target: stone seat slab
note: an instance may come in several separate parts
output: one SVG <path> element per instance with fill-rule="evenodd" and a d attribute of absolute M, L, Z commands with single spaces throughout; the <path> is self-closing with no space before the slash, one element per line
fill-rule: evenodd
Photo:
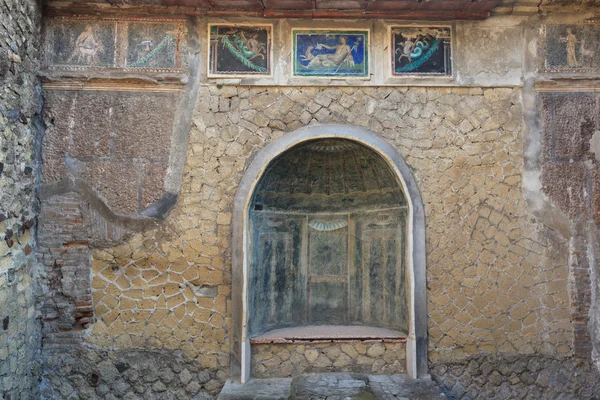
<path fill-rule="evenodd" d="M 232 380 L 227 380 L 221 392 L 218 397 L 218 400 L 284 400 L 290 398 L 290 393 L 292 378 L 274 378 L 272 379 L 250 379 L 247 383 L 243 384 Z"/>
<path fill-rule="evenodd" d="M 401 332 L 385 328 L 357 325 L 310 325 L 308 326 L 302 326 L 278 329 L 267 332 L 251 339 L 251 344 L 270 343 L 290 343 L 304 341 L 324 341 L 328 342 L 333 341 L 372 341 L 395 342 L 406 342 L 406 334 Z"/>

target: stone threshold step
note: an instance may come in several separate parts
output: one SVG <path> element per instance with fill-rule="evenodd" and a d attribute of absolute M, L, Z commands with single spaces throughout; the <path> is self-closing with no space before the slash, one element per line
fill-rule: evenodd
<path fill-rule="evenodd" d="M 404 375 L 370 375 L 355 373 L 323 373 L 319 374 L 306 374 L 290 378 L 252 379 L 244 385 L 231 380 L 227 381 L 217 400 L 345 400 L 447 400 L 446 396 L 436 384 L 430 379 L 422 379 L 416 380 Z"/>

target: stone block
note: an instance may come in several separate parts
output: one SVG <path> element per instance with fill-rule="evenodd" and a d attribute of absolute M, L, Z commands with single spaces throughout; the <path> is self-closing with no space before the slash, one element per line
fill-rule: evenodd
<path fill-rule="evenodd" d="M 600 166 L 596 166 L 596 167 L 593 173 L 593 178 L 592 183 L 593 187 L 592 194 L 592 211 L 593 217 L 596 222 L 600 222 Z"/>
<path fill-rule="evenodd" d="M 551 159 L 560 159 L 579 158 L 585 155 L 590 149 L 589 142 L 595 132 L 597 121 L 596 95 L 592 93 L 557 93 L 544 95 L 542 101 L 542 117 L 544 133 L 543 135 L 544 141 L 545 157 Z"/>
<path fill-rule="evenodd" d="M 63 133 L 68 137 L 70 136 L 71 144 L 69 150 L 70 155 L 75 158 L 106 157 L 110 155 L 110 136 L 111 132 L 110 119 L 110 115 L 112 112 L 112 94 L 108 92 L 83 91 L 79 92 L 69 92 L 74 94 L 73 96 L 71 114 L 67 116 L 63 115 L 59 118 L 68 119 L 69 126 L 69 130 Z"/>
<path fill-rule="evenodd" d="M 141 207 L 143 208 L 160 199 L 164 191 L 164 181 L 167 168 L 167 165 L 162 163 L 158 164 L 145 164 L 141 166 L 142 170 L 141 197 L 142 202 Z"/>
<path fill-rule="evenodd" d="M 74 107 L 75 100 L 73 94 L 78 92 L 68 92 L 48 90 L 44 92 L 45 105 L 44 108 L 44 118 L 47 125 L 43 140 L 43 150 L 44 158 L 49 159 L 64 159 L 69 147 L 69 121 L 75 112 Z"/>
<path fill-rule="evenodd" d="M 121 162 L 94 161 L 86 163 L 84 176 L 92 187 L 105 199 L 108 205 L 116 211 L 124 213 L 132 213 L 140 208 L 139 197 L 139 168 L 138 164 L 131 162 Z"/>
<path fill-rule="evenodd" d="M 119 159 L 141 158 L 164 162 L 169 159 L 172 132 L 178 95 L 170 93 L 119 93 L 114 99 L 113 121 L 114 125 L 114 156 Z"/>
<path fill-rule="evenodd" d="M 583 212 L 585 204 L 585 192 L 586 170 L 585 166 L 580 162 L 573 163 L 563 162 L 553 162 L 545 165 L 542 174 L 542 179 L 543 191 L 549 196 L 553 203 L 564 212 L 572 216 Z"/>
<path fill-rule="evenodd" d="M 62 180 L 66 177 L 66 166 L 64 157 L 62 158 L 48 158 L 44 155 L 42 167 L 42 183 L 50 183 Z"/>

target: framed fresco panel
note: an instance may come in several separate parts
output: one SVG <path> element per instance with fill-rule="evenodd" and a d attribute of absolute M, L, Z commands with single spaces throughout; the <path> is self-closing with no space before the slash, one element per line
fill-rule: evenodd
<path fill-rule="evenodd" d="M 356 78 L 369 78 L 369 30 L 336 30 L 294 29 L 292 32 L 293 48 L 292 52 L 293 76 L 298 77 Z"/>
<path fill-rule="evenodd" d="M 99 68 L 109 68 L 115 66 L 115 39 L 116 23 L 111 21 L 49 19 L 46 30 L 46 43 L 45 60 L 46 64 L 55 68 L 74 69 Z"/>
<path fill-rule="evenodd" d="M 100 69 L 121 72 L 132 70 L 153 73 L 183 73 L 187 68 L 187 32 L 185 20 L 174 18 L 141 18 L 143 17 L 92 19 L 81 16 L 63 16 L 48 19 L 44 35 L 44 68 L 54 71 L 79 71 Z"/>
<path fill-rule="evenodd" d="M 209 24 L 208 30 L 209 40 L 209 48 L 208 77 L 233 77 L 272 76 L 271 62 L 272 56 L 272 25 Z"/>
<path fill-rule="evenodd" d="M 174 69 L 179 69 L 185 65 L 186 59 L 184 56 L 187 51 L 185 39 L 187 31 L 184 23 L 143 23 L 129 23 L 127 31 L 127 37 L 128 45 L 125 60 L 127 68 Z"/>
<path fill-rule="evenodd" d="M 541 67 L 542 72 L 559 72 L 598 73 L 600 70 L 600 44 L 597 39 L 600 37 L 600 29 L 599 20 L 588 20 L 582 24 L 560 24 L 543 26 L 542 31 L 542 35 L 541 48 L 545 51 L 544 63 Z"/>
<path fill-rule="evenodd" d="M 391 52 L 391 66 L 392 76 L 417 75 L 431 75 L 450 76 L 452 72 L 451 43 L 451 27 L 398 26 L 390 28 Z"/>

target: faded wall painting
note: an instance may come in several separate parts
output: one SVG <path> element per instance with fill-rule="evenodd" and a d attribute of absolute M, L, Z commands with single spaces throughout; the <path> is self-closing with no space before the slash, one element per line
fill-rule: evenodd
<path fill-rule="evenodd" d="M 580 25 L 549 25 L 545 27 L 545 47 L 546 51 L 545 62 L 545 69 L 550 70 L 580 70 L 597 69 L 600 67 L 600 25 L 591 23 Z"/>
<path fill-rule="evenodd" d="M 150 72 L 182 72 L 187 65 L 186 48 L 187 29 L 183 20 L 169 19 L 156 20 L 147 18 L 139 18 L 132 20 L 88 20 L 75 17 L 61 17 L 47 20 L 44 50 L 44 67 L 53 70 L 68 70 L 105 69 L 109 68 L 117 70 L 132 69 L 139 69 Z"/>
<path fill-rule="evenodd" d="M 47 27 L 47 36 L 46 59 L 48 63 L 57 66 L 108 67 L 112 67 L 115 63 L 115 36 L 116 24 L 112 22 L 88 21 L 76 21 L 62 22 L 50 20 Z"/>
<path fill-rule="evenodd" d="M 271 75 L 271 55 L 272 25 L 215 25 L 209 24 L 209 76 L 266 75 Z"/>
<path fill-rule="evenodd" d="M 370 149 L 352 141 L 340 139 L 318 139 L 295 146 L 270 163 L 257 185 L 249 211 L 250 284 L 249 293 L 249 332 L 254 337 L 278 328 L 312 325 L 364 325 L 390 328 L 402 333 L 407 333 L 406 274 L 405 256 L 407 203 L 397 180 L 384 160 Z"/>
<path fill-rule="evenodd" d="M 128 25 L 128 43 L 126 64 L 127 68 L 180 68 L 182 63 L 182 53 L 184 54 L 186 49 L 184 40 L 185 28 L 184 24 L 163 24 L 133 23 Z"/>
<path fill-rule="evenodd" d="M 369 77 L 369 31 L 365 30 L 293 30 L 293 75 L 311 77 L 359 77 L 364 78 Z"/>
<path fill-rule="evenodd" d="M 398 76 L 405 75 L 412 75 L 416 74 L 423 75 L 433 74 L 438 75 L 451 75 L 451 31 L 449 27 L 396 27 L 391 30 L 391 45 L 392 75 Z"/>

